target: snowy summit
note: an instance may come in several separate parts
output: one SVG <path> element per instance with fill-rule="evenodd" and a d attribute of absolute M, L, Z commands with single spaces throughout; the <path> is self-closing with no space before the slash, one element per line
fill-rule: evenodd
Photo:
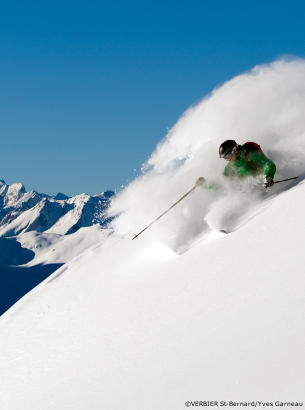
<path fill-rule="evenodd" d="M 106 216 L 105 212 L 110 203 L 110 199 L 115 193 L 111 191 L 107 191 L 102 194 L 91 197 L 85 193 L 72 198 L 60 193 L 53 197 L 48 196 L 44 194 L 40 194 L 35 191 L 26 192 L 23 184 L 19 183 L 8 185 L 2 180 L 0 184 L 0 236 L 8 237 L 17 235 L 32 231 L 43 232 L 51 232 L 63 234 L 69 234 L 75 232 L 82 227 L 90 226 L 94 224 L 98 224 L 102 226 L 107 226 L 110 221 Z"/>

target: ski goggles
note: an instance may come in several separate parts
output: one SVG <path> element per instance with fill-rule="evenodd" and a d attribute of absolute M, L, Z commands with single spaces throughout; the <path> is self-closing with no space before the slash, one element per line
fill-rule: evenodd
<path fill-rule="evenodd" d="M 237 145 L 232 148 L 234 149 L 230 149 L 221 156 L 223 158 L 228 161 L 230 161 L 233 156 L 235 153 L 238 147 Z"/>

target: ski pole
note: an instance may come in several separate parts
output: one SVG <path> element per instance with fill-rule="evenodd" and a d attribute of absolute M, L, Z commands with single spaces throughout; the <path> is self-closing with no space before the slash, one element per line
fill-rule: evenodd
<path fill-rule="evenodd" d="M 198 186 L 203 185 L 203 184 L 205 180 L 203 177 L 201 177 L 196 181 L 196 185 L 182 197 L 175 203 L 163 213 L 151 223 L 140 232 L 141 233 L 135 234 L 135 236 L 131 239 L 133 240 L 136 238 L 153 224 L 157 221 L 163 216 L 171 209 L 175 206 L 181 201 L 188 195 Z"/>
<path fill-rule="evenodd" d="M 299 176 L 295 177 L 283 180 L 273 182 L 276 183 L 274 184 L 279 183 L 291 180 L 299 178 L 297 177 Z"/>

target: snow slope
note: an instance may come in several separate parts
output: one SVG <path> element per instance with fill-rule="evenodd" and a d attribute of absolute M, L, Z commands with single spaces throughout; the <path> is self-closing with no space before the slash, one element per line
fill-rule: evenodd
<path fill-rule="evenodd" d="M 128 187 L 113 203 L 111 213 L 119 215 L 114 222 L 116 233 L 85 251 L 60 268 L 17 303 L 0 318 L 0 407 L 6 410 L 25 409 L 118 409 L 173 410 L 184 408 L 187 401 L 256 401 L 305 402 L 305 358 L 303 344 L 305 335 L 304 256 L 303 248 L 305 227 L 303 205 L 305 198 L 304 172 L 305 120 L 305 63 L 301 61 L 286 62 L 281 61 L 269 66 L 258 67 L 252 72 L 239 76 L 213 92 L 211 96 L 187 112 L 159 146 L 146 165 L 148 170 Z M 278 179 L 301 174 L 297 182 L 280 184 L 264 192 L 259 189 L 260 178 L 239 183 L 226 181 L 219 176 L 225 164 L 217 158 L 218 145 L 222 140 L 235 137 L 239 143 L 255 139 L 276 162 Z M 160 221 L 135 240 L 130 239 L 190 189 L 200 175 L 210 178 L 219 188 L 214 190 L 198 188 Z M 217 230 L 225 227 L 232 231 L 229 235 L 220 234 Z"/>
<path fill-rule="evenodd" d="M 258 214 L 240 229 L 229 235 L 212 232 L 210 237 L 179 257 L 166 246 L 144 237 L 132 242 L 130 237 L 116 237 L 92 248 L 60 269 L 8 311 L 1 319 L 0 363 L 2 392 L 0 402 L 5 409 L 83 409 L 118 408 L 131 409 L 182 409 L 187 400 L 280 401 L 304 401 L 305 363 L 303 344 L 305 333 L 304 263 L 305 259 L 303 249 L 305 226 L 305 219 L 301 217 L 305 195 L 305 184 L 301 184 L 265 203 Z"/>
<path fill-rule="evenodd" d="M 35 252 L 35 258 L 31 261 L 27 263 L 27 267 L 42 264 L 51 264 L 64 263 L 72 259 L 83 252 L 88 248 L 104 240 L 114 232 L 110 229 L 103 228 L 97 224 L 92 226 L 80 228 L 77 232 L 69 235 L 64 235 L 49 233 L 39 233 L 35 231 L 29 232 L 16 237 L 17 240 L 21 243 L 22 247 Z"/>
<path fill-rule="evenodd" d="M 89 227 L 82 228 L 73 234 L 68 235 L 64 235 L 31 231 L 20 235 L 14 238 L 0 238 L 0 316 L 21 298 L 61 266 L 92 246 L 105 240 L 108 236 L 112 234 L 112 230 L 103 228 L 97 224 Z"/>

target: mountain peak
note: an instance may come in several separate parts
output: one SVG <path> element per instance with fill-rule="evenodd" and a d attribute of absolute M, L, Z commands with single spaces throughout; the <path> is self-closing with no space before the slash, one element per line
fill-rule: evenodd
<path fill-rule="evenodd" d="M 59 233 L 63 235 L 75 232 L 81 228 L 91 226 L 97 224 L 106 229 L 112 219 L 107 217 L 106 211 L 110 204 L 110 197 L 113 191 L 106 191 L 106 195 L 102 194 L 96 198 L 84 193 L 71 198 L 60 192 L 51 197 L 45 194 L 39 193 L 33 190 L 27 193 L 22 183 L 17 183 L 10 185 L 6 185 L 3 180 L 0 184 L 0 236 L 4 236 L 8 237 L 22 234 L 30 231 Z"/>
<path fill-rule="evenodd" d="M 53 198 L 56 200 L 66 200 L 70 198 L 70 197 L 60 192 L 58 192 Z"/>

